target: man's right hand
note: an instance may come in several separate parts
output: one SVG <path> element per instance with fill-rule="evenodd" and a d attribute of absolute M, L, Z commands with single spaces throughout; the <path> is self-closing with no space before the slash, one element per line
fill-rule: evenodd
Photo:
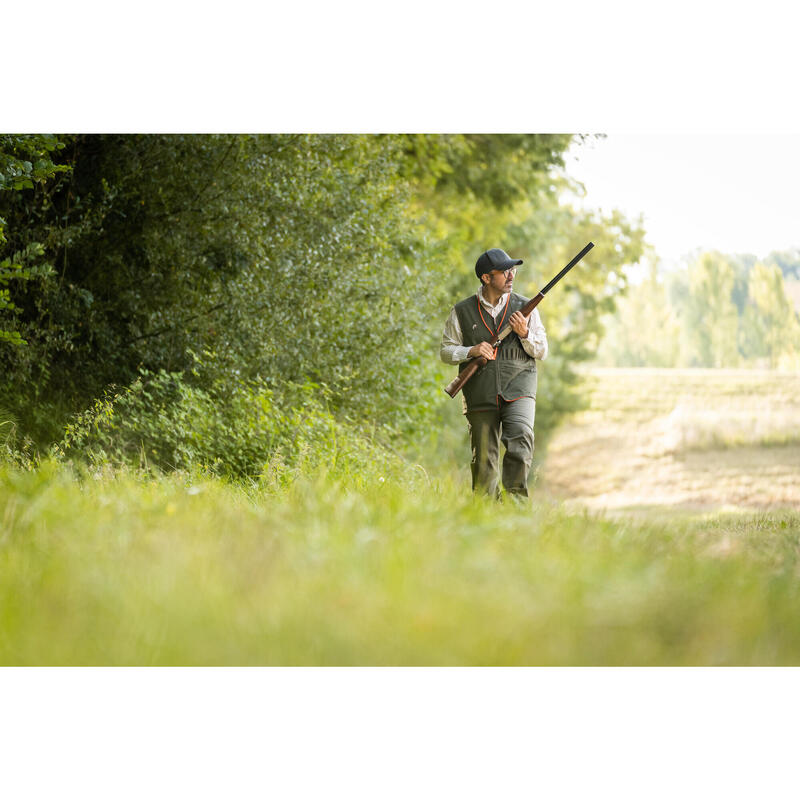
<path fill-rule="evenodd" d="M 494 350 L 488 342 L 482 342 L 470 348 L 468 352 L 468 358 L 474 358 L 479 356 L 483 356 L 492 361 Z"/>

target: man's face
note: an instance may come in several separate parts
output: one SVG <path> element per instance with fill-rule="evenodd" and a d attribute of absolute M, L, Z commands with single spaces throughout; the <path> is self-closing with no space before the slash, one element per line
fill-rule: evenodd
<path fill-rule="evenodd" d="M 493 270 L 485 276 L 489 279 L 488 284 L 498 293 L 509 293 L 512 289 L 516 268 L 512 268 L 505 271 Z"/>

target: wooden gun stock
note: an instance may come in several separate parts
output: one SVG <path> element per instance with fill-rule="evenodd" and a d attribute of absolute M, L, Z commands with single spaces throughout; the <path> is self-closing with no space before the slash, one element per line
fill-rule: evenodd
<path fill-rule="evenodd" d="M 453 381 L 445 388 L 445 392 L 453 399 L 464 385 L 474 374 L 482 366 L 487 363 L 488 359 L 484 355 L 474 359 L 465 369 L 461 371 Z"/>
<path fill-rule="evenodd" d="M 524 316 L 529 316 L 545 295 L 558 281 L 594 247 L 593 242 L 589 242 L 544 288 L 519 311 Z M 445 389 L 446 393 L 453 399 L 471 377 L 489 360 L 481 355 L 469 363 Z M 509 323 L 489 340 L 489 344 L 495 347 L 499 346 L 503 339 L 513 331 Z"/>

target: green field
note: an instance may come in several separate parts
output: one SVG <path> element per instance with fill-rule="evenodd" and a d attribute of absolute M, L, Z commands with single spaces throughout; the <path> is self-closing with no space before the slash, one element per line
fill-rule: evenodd
<path fill-rule="evenodd" d="M 374 476 L 358 491 L 323 476 L 299 480 L 290 487 L 242 486 L 180 473 L 153 479 L 131 474 L 82 474 L 48 462 L 35 472 L 0 466 L 0 664 L 35 665 L 767 665 L 800 663 L 800 511 L 796 503 L 745 506 L 726 497 L 718 485 L 713 503 L 668 503 L 644 494 L 650 479 L 640 474 L 634 503 L 600 507 L 598 498 L 615 496 L 589 493 L 598 479 L 584 450 L 566 462 L 564 441 L 577 436 L 586 419 L 565 426 L 552 444 L 553 463 L 569 466 L 583 481 L 567 504 L 556 496 L 549 460 L 530 509 L 472 499 L 465 487 L 413 468 L 403 482 Z M 605 410 L 596 392 L 589 418 L 639 429 L 673 412 L 665 401 L 654 399 L 650 411 L 631 401 L 631 391 L 604 392 Z M 721 460 L 742 448 L 779 461 L 795 447 L 788 430 L 786 443 L 692 445 L 694 453 Z M 655 399 L 667 376 L 641 373 L 625 380 L 652 382 L 644 394 Z M 778 407 L 786 383 L 775 375 L 771 390 L 763 389 L 761 401 Z M 686 459 L 688 451 L 674 449 L 653 459 Z M 715 481 L 713 469 L 697 492 L 701 495 Z M 610 469 L 607 449 L 598 462 Z"/>

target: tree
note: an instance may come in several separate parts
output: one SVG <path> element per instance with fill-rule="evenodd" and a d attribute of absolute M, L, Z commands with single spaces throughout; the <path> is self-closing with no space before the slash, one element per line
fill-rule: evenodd
<path fill-rule="evenodd" d="M 673 367 L 677 365 L 680 345 L 680 328 L 676 314 L 669 302 L 666 286 L 659 278 L 657 257 L 653 257 L 650 262 L 647 277 L 639 283 L 630 287 L 625 296 L 619 301 L 617 311 L 606 319 L 607 332 L 599 352 L 598 362 L 605 365 L 627 367 Z"/>
<path fill-rule="evenodd" d="M 757 262 L 750 275 L 749 288 L 749 303 L 743 321 L 743 348 L 747 356 L 766 358 L 771 368 L 777 367 L 783 356 L 790 356 L 800 352 L 800 322 L 791 302 L 786 294 L 782 272 L 778 266 L 770 266 Z"/>
<path fill-rule="evenodd" d="M 783 251 L 774 251 L 764 260 L 764 264 L 768 266 L 776 266 L 780 268 L 784 278 L 794 278 L 800 281 L 800 248 L 793 248 Z"/>
<path fill-rule="evenodd" d="M 64 146 L 54 135 L 5 135 L 0 135 L 0 192 L 32 190 L 36 184 L 41 185 L 58 173 L 68 171 L 68 166 L 54 164 L 52 154 Z M 6 328 L 10 321 L 2 322 L 18 310 L 11 298 L 11 291 L 7 287 L 11 282 L 28 280 L 35 276 L 48 275 L 48 266 L 37 263 L 37 258 L 43 255 L 44 249 L 39 242 L 29 242 L 25 248 L 12 253 L 0 261 L 0 343 L 5 342 L 14 345 L 28 344 L 18 330 Z M 5 233 L 6 220 L 0 216 L 0 248 L 8 242 Z"/>
<path fill-rule="evenodd" d="M 681 309 L 681 319 L 683 362 L 690 366 L 719 367 L 732 367 L 738 364 L 739 358 L 737 342 L 738 314 L 733 298 L 735 282 L 735 272 L 723 255 L 717 252 L 704 252 L 689 266 L 687 291 Z"/>

